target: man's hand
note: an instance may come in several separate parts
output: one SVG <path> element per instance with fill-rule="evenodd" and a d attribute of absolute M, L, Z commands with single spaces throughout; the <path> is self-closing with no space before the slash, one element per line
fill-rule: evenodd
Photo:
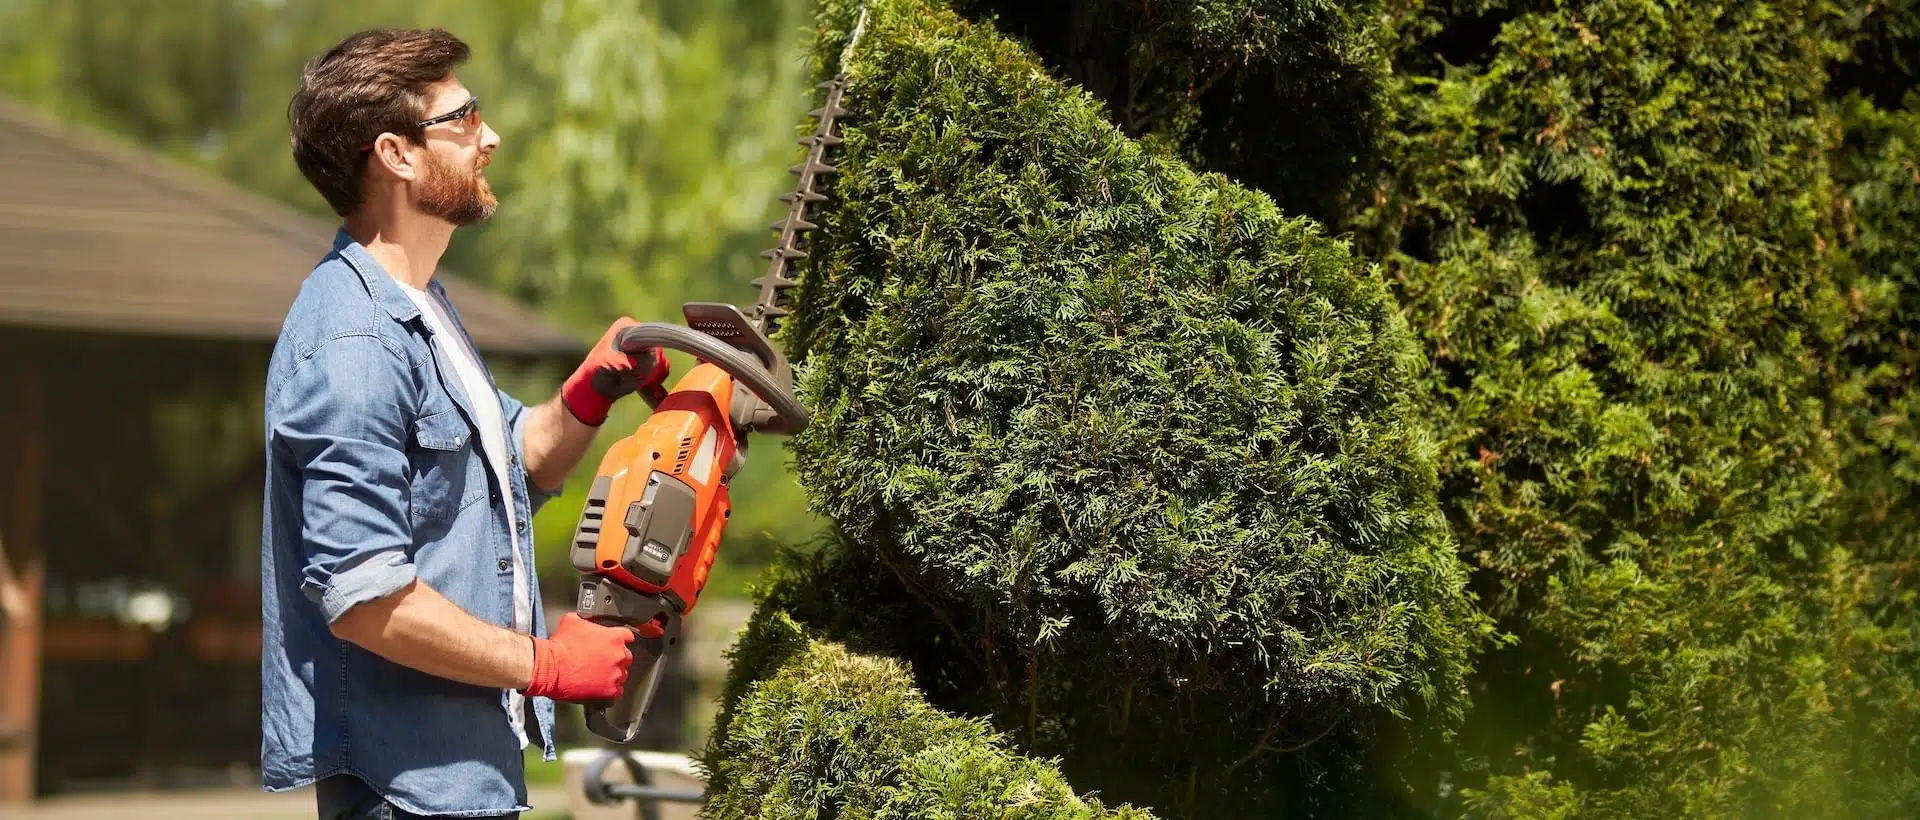
<path fill-rule="evenodd" d="M 600 626 L 569 612 L 562 617 L 549 638 L 538 638 L 480 621 L 422 582 L 414 581 L 396 593 L 353 606 L 331 625 L 335 635 L 394 662 L 434 675 L 479 686 L 520 689 L 531 695 L 563 700 L 612 699 L 623 690 L 632 658 L 628 646 L 636 636 L 630 628 Z"/>
<path fill-rule="evenodd" d="M 625 685 L 632 658 L 629 646 L 636 634 L 626 627 L 605 627 L 586 620 L 576 613 L 566 613 L 548 638 L 534 638 L 534 664 L 531 683 L 525 690 L 529 696 L 543 696 L 562 701 L 603 700 L 617 697 Z"/>
<path fill-rule="evenodd" d="M 669 368 L 664 351 L 656 348 L 634 356 L 615 349 L 619 332 L 638 323 L 626 316 L 614 321 L 582 363 L 552 398 L 529 410 L 522 442 L 528 476 L 537 488 L 552 492 L 559 488 L 584 455 L 592 439 L 606 419 L 613 402 L 638 391 L 655 403 L 664 397 Z"/>
<path fill-rule="evenodd" d="M 565 382 L 560 392 L 561 402 L 573 416 L 586 425 L 596 427 L 604 423 L 613 403 L 636 392 L 650 393 L 656 400 L 663 395 L 661 386 L 669 375 L 669 365 L 663 350 L 656 348 L 635 355 L 620 351 L 615 346 L 619 332 L 638 323 L 624 315 L 610 326 L 577 369 Z"/>

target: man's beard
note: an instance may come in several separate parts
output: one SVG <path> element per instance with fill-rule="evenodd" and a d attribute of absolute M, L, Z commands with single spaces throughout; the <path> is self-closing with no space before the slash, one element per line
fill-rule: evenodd
<path fill-rule="evenodd" d="M 457 172 L 452 165 L 436 154 L 428 152 L 426 162 L 426 178 L 416 200 L 416 206 L 425 213 L 442 218 L 458 226 L 472 225 L 488 219 L 498 203 L 477 166 L 464 174 Z"/>

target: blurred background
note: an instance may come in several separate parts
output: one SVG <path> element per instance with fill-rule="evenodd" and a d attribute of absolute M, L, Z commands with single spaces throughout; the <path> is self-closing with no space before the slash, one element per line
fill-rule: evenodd
<path fill-rule="evenodd" d="M 378 26 L 442 26 L 467 41 L 475 54 L 459 73 L 504 141 L 487 175 L 502 203 L 492 222 L 457 234 L 441 270 L 503 385 L 530 403 L 546 398 L 613 318 L 679 322 L 684 300 L 749 301 L 799 146 L 793 140 L 811 105 L 801 54 L 804 4 L 780 0 L 0 0 L 0 548 L 5 549 L 0 646 L 0 797 L 9 802 L 56 794 L 255 784 L 258 753 L 260 406 L 263 367 L 289 299 L 330 242 L 335 221 L 288 156 L 286 105 L 305 61 L 353 31 Z M 735 510 L 712 581 L 688 625 L 699 641 L 680 654 L 644 746 L 682 752 L 700 744 L 725 667 L 721 649 L 744 614 L 743 589 L 777 542 L 803 544 L 817 529 L 777 442 L 759 445 L 733 489 Z M 574 575 L 564 556 L 586 483 L 605 448 L 644 418 L 637 400 L 614 415 L 567 490 L 536 519 L 541 578 L 551 611 L 570 609 Z M 594 745 L 573 708 L 563 708 L 562 746 Z M 557 763 L 531 766 L 534 779 L 559 778 Z"/>

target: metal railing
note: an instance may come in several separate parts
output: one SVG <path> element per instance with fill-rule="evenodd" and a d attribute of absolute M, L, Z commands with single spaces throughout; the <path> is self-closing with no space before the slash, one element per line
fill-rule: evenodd
<path fill-rule="evenodd" d="M 704 791 L 657 786 L 647 766 L 633 754 L 622 750 L 609 749 L 603 751 L 584 771 L 582 784 L 587 800 L 594 805 L 607 806 L 627 800 L 636 801 L 639 820 L 660 820 L 659 803 L 702 804 L 705 800 Z M 616 761 L 622 763 L 631 783 L 608 782 L 605 777 L 607 771 Z"/>

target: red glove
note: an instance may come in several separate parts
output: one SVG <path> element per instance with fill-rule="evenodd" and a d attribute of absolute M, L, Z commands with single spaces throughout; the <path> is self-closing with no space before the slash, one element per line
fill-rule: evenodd
<path fill-rule="evenodd" d="M 530 696 L 542 696 L 561 701 L 605 700 L 617 697 L 624 688 L 632 658 L 628 645 L 635 637 L 635 632 L 625 627 L 606 627 L 586 620 L 576 613 L 565 613 L 548 638 L 534 638 L 534 666 L 530 685 L 523 691 Z"/>
<path fill-rule="evenodd" d="M 561 390 L 562 402 L 577 419 L 591 426 L 603 425 L 614 401 L 636 392 L 643 392 L 655 405 L 665 395 L 662 385 L 670 373 L 665 351 L 655 348 L 630 355 L 615 348 L 619 332 L 638 323 L 628 317 L 621 317 L 611 325 L 575 372 L 566 380 Z"/>

